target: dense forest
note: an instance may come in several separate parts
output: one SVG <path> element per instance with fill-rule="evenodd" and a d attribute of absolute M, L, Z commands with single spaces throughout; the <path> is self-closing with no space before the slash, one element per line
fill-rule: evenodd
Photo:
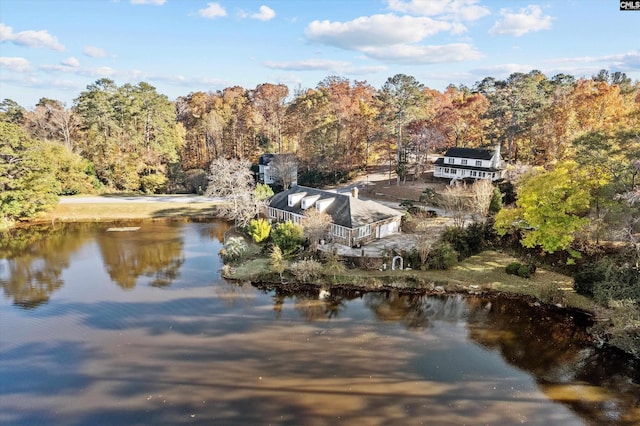
<path fill-rule="evenodd" d="M 254 161 L 265 152 L 296 153 L 302 182 L 329 183 L 374 164 L 386 164 L 400 176 L 421 172 L 427 163 L 426 156 L 453 146 L 474 147 L 502 144 L 505 159 L 515 169 L 518 165 L 539 166 L 548 170 L 563 162 L 574 162 L 601 178 L 597 185 L 603 198 L 628 197 L 637 185 L 640 153 L 640 83 L 631 81 L 625 74 L 603 71 L 587 80 L 561 74 L 550 78 L 538 71 L 511 74 L 505 81 L 488 77 L 471 87 L 450 85 L 444 92 L 428 88 L 413 77 L 401 74 L 389 78 L 381 88 L 335 76 L 327 77 L 314 88 L 291 93 L 286 85 L 264 83 L 251 90 L 236 86 L 213 92 L 194 92 L 171 101 L 147 83 L 117 85 L 113 80 L 101 79 L 86 87 L 69 107 L 56 100 L 42 98 L 31 112 L 7 98 L 0 105 L 0 177 L 1 219 L 5 223 L 27 218 L 56 204 L 58 195 L 111 191 L 158 193 L 169 192 L 194 192 L 206 186 L 206 171 L 214 159 L 225 157 Z M 600 181 L 611 183 L 606 194 Z"/>

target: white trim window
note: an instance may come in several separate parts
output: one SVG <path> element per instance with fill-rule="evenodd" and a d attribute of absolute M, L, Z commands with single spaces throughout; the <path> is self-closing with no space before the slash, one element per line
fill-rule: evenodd
<path fill-rule="evenodd" d="M 371 234 L 372 230 L 372 228 L 371 224 L 367 224 L 369 225 L 362 226 L 358 228 L 357 229 L 357 238 L 362 238 L 367 236 Z"/>
<path fill-rule="evenodd" d="M 335 236 L 343 238 L 347 238 L 348 234 L 348 229 L 344 227 L 338 225 L 332 224 L 331 227 L 331 233 Z"/>
<path fill-rule="evenodd" d="M 476 160 L 475 162 L 475 166 L 481 167 L 482 165 L 482 160 Z"/>

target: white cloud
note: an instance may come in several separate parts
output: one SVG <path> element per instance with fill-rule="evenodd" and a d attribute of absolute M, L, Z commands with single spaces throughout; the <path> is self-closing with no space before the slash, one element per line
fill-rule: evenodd
<path fill-rule="evenodd" d="M 459 27 L 454 24 L 425 17 L 398 16 L 393 14 L 360 17 L 348 22 L 315 21 L 311 22 L 305 31 L 305 35 L 308 40 L 351 50 L 361 50 L 369 47 L 397 45 L 403 43 L 414 43 L 442 31 L 458 31 Z"/>
<path fill-rule="evenodd" d="M 412 64 L 429 64 L 453 62 L 458 62 L 481 59 L 484 56 L 471 45 L 463 43 L 453 43 L 455 44 L 437 45 L 412 45 L 406 44 L 390 46 L 372 47 L 362 50 L 369 58 L 381 60 L 386 62 Z"/>
<path fill-rule="evenodd" d="M 17 33 L 13 33 L 13 28 L 1 23 L 0 24 L 0 42 L 8 41 L 17 45 L 38 48 L 47 48 L 62 52 L 65 48 L 62 44 L 58 42 L 57 38 L 48 33 L 46 30 L 41 30 L 37 31 L 31 30 L 22 31 Z"/>
<path fill-rule="evenodd" d="M 79 67 L 80 65 L 79 61 L 74 57 L 69 57 L 61 62 L 62 65 L 75 68 Z"/>
<path fill-rule="evenodd" d="M 459 20 L 472 21 L 479 19 L 491 13 L 487 7 L 477 5 L 480 0 L 388 0 L 387 2 L 390 10 L 403 13 L 407 13 L 420 16 L 441 16 Z"/>
<path fill-rule="evenodd" d="M 95 46 L 86 46 L 83 50 L 83 54 L 90 57 L 96 58 L 105 57 L 107 56 L 107 52 L 103 49 Z"/>
<path fill-rule="evenodd" d="M 150 4 L 153 5 L 162 5 L 167 2 L 165 1 L 167 0 L 131 0 L 131 4 L 138 5 Z"/>
<path fill-rule="evenodd" d="M 251 18 L 263 21 L 268 21 L 272 19 L 276 16 L 276 14 L 274 10 L 265 5 L 261 5 L 259 9 L 259 12 L 251 15 Z"/>
<path fill-rule="evenodd" d="M 513 35 L 518 37 L 530 32 L 551 29 L 551 23 L 553 18 L 549 15 L 543 16 L 541 6 L 534 5 L 530 5 L 525 8 L 521 9 L 517 12 L 513 12 L 508 9 L 501 9 L 500 13 L 502 20 L 497 21 L 489 31 L 489 34 L 496 35 Z"/>
<path fill-rule="evenodd" d="M 342 69 L 348 66 L 349 62 L 331 60 L 315 59 L 311 59 L 300 61 L 280 62 L 268 61 L 263 63 L 264 66 L 274 69 L 287 70 L 300 71 L 323 70 L 333 70 Z"/>
<path fill-rule="evenodd" d="M 212 19 L 219 17 L 223 17 L 227 15 L 226 11 L 220 4 L 216 3 L 207 3 L 207 7 L 202 9 L 198 9 L 198 14 L 202 17 Z"/>
<path fill-rule="evenodd" d="M 30 71 L 31 67 L 28 60 L 24 58 L 18 57 L 0 57 L 0 68 L 4 68 L 10 71 L 16 72 L 20 72 L 22 73 Z"/>

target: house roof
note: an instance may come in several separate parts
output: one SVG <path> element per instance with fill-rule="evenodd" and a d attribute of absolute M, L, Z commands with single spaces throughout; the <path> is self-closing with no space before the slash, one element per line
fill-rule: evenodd
<path fill-rule="evenodd" d="M 401 212 L 370 200 L 364 200 L 352 197 L 351 195 L 322 190 L 314 188 L 301 186 L 296 186 L 272 196 L 269 206 L 277 209 L 291 212 L 296 214 L 303 215 L 305 210 L 302 209 L 300 200 L 293 206 L 288 206 L 288 195 L 295 194 L 305 193 L 305 196 L 319 196 L 318 200 L 329 199 L 334 199 L 324 211 L 332 217 L 332 223 L 349 228 L 355 228 L 387 219 L 400 216 Z"/>
<path fill-rule="evenodd" d="M 464 165 L 445 163 L 444 158 L 440 157 L 433 164 L 437 166 L 447 167 L 453 169 L 459 169 L 472 170 L 490 172 L 497 172 L 503 170 L 503 169 L 491 167 L 486 167 L 474 166 Z"/>
<path fill-rule="evenodd" d="M 472 159 L 487 160 L 491 160 L 494 154 L 493 150 L 481 148 L 468 148 L 454 147 L 448 149 L 445 154 L 445 157 L 468 158 Z"/>

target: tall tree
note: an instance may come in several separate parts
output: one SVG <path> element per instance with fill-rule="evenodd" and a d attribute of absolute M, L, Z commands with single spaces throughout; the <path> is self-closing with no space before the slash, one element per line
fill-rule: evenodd
<path fill-rule="evenodd" d="M 264 123 L 264 131 L 268 136 L 269 141 L 275 144 L 278 153 L 284 152 L 283 135 L 283 125 L 286 109 L 286 100 L 289 93 L 289 89 L 286 85 L 280 84 L 276 85 L 268 83 L 264 83 L 257 86 L 253 93 L 253 102 Z"/>
<path fill-rule="evenodd" d="M 152 85 L 142 82 L 135 86 L 128 84 L 119 87 L 110 79 L 102 79 L 91 85 L 75 100 L 74 109 L 80 118 L 83 135 L 82 153 L 94 163 L 98 177 L 108 186 L 123 190 L 148 189 L 149 185 L 154 187 L 166 180 L 167 165 L 178 160 L 178 152 L 184 141 L 184 131 L 181 124 L 176 123 L 174 106 L 165 95 L 160 95 Z"/>
<path fill-rule="evenodd" d="M 43 211 L 49 210 L 57 204 L 60 187 L 51 164 L 43 154 L 42 149 L 42 144 L 30 138 L 24 130 L 17 125 L 5 122 L 0 122 L 0 228 L 10 226 L 14 221 L 30 218 Z"/>
<path fill-rule="evenodd" d="M 403 129 L 408 120 L 415 118 L 419 115 L 419 108 L 425 100 L 424 86 L 413 77 L 403 74 L 398 74 L 387 79 L 379 92 L 378 96 L 386 107 L 386 119 L 395 124 L 396 132 L 396 154 L 399 170 L 404 160 L 404 152 L 402 139 Z M 402 175 L 398 174 L 396 183 L 400 184 Z"/>
<path fill-rule="evenodd" d="M 539 247 L 547 253 L 552 253 L 559 250 L 568 250 L 574 240 L 576 233 L 584 228 L 590 220 L 585 216 L 589 213 L 591 198 L 591 188 L 596 184 L 591 176 L 574 162 L 567 162 L 556 165 L 551 171 L 538 171 L 528 175 L 524 176 L 518 188 L 518 198 L 515 208 L 504 208 L 496 215 L 495 228 L 499 234 L 503 235 L 515 228 L 520 230 L 522 237 L 520 241 L 524 247 Z"/>

